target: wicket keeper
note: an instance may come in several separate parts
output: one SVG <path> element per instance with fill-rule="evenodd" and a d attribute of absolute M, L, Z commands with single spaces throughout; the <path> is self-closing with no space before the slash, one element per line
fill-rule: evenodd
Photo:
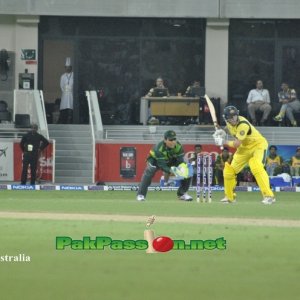
<path fill-rule="evenodd" d="M 268 145 L 267 141 L 259 132 L 246 118 L 239 116 L 239 112 L 236 107 L 232 106 L 225 107 L 223 117 L 226 123 L 226 129 L 228 133 L 234 137 L 233 141 L 225 140 L 226 136 L 226 132 L 222 129 L 218 129 L 213 136 L 215 140 L 216 145 L 221 146 L 226 145 L 237 149 L 230 164 L 226 162 L 223 172 L 224 178 L 224 183 L 225 197 L 220 201 L 226 203 L 231 203 L 235 202 L 235 195 L 234 190 L 236 186 L 236 175 L 248 164 L 252 173 L 254 176 L 263 196 L 262 204 L 271 204 L 275 202 L 275 198 L 270 186 L 269 178 L 264 168 L 264 161 Z"/>
<path fill-rule="evenodd" d="M 177 140 L 175 131 L 169 130 L 164 133 L 164 140 L 160 142 L 151 149 L 149 155 L 147 159 L 147 166 L 143 174 L 141 182 L 139 186 L 137 197 L 137 201 L 144 201 L 146 197 L 148 189 L 152 181 L 152 179 L 158 170 L 162 170 L 166 175 L 172 174 L 176 168 L 184 163 L 184 151 L 182 146 Z M 190 176 L 186 176 L 186 178 L 183 178 L 177 191 L 177 195 L 180 200 L 187 201 L 192 201 L 192 198 L 187 192 L 189 188 L 191 179 Z"/>

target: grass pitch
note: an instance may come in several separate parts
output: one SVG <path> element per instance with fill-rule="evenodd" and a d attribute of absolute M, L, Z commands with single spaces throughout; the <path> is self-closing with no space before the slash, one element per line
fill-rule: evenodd
<path fill-rule="evenodd" d="M 213 204 L 204 204 L 181 202 L 177 200 L 175 192 L 150 192 L 145 203 L 136 202 L 134 192 L 110 192 L 0 191 L 0 212 L 28 212 L 29 219 L 0 217 L 0 256 L 24 253 L 32 258 L 30 263 L 16 263 L 0 262 L 1 299 L 110 299 L 195 299 L 298 299 L 299 292 L 298 281 L 300 271 L 299 254 L 300 241 L 299 239 L 300 227 L 292 225 L 288 227 L 245 225 L 239 224 L 238 220 L 246 218 L 257 219 L 265 219 L 293 221 L 300 219 L 300 201 L 298 193 L 278 193 L 276 205 L 267 206 L 261 205 L 261 197 L 259 193 L 238 193 L 238 203 L 234 205 L 224 205 L 217 202 L 223 195 L 219 193 L 213 193 Z M 166 253 L 148 254 L 141 250 L 88 250 L 84 251 L 67 249 L 62 251 L 55 250 L 55 236 L 69 236 L 75 239 L 80 239 L 84 236 L 109 236 L 114 239 L 142 239 L 147 217 L 153 214 L 157 215 L 157 221 L 153 226 L 156 236 L 162 235 L 187 241 L 194 239 L 213 239 L 224 237 L 227 242 L 227 250 L 170 251 Z M 132 215 L 132 221 L 56 220 L 54 215 L 63 213 Z M 230 226 L 225 219 L 224 224 L 190 224 L 182 222 L 166 223 L 159 220 L 159 216 L 227 218 L 238 218 L 236 224 Z M 45 212 L 53 214 L 53 220 L 38 219 L 30 220 L 30 213 Z M 135 220 L 134 216 L 145 216 L 145 221 Z"/>

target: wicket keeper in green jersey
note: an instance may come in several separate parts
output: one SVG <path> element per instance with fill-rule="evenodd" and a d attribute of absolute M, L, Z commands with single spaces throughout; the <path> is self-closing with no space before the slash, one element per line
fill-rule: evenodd
<path fill-rule="evenodd" d="M 177 167 L 184 162 L 184 151 L 182 146 L 177 140 L 175 131 L 169 130 L 164 133 L 164 140 L 160 142 L 151 149 L 149 155 L 147 159 L 147 166 L 144 172 L 139 186 L 137 198 L 138 201 L 144 201 L 146 197 L 148 189 L 152 181 L 152 179 L 158 170 L 162 170 L 167 176 L 173 173 L 170 167 Z M 183 178 L 177 191 L 177 195 L 180 200 L 189 201 L 193 200 L 191 196 L 187 194 L 190 184 L 191 177 Z"/>

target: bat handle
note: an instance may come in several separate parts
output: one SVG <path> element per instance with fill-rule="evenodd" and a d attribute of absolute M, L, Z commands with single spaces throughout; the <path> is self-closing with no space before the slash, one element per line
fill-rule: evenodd
<path fill-rule="evenodd" d="M 221 128 L 215 121 L 214 126 L 216 130 Z M 220 146 L 220 149 L 222 150 L 225 148 L 222 146 Z"/>
<path fill-rule="evenodd" d="M 214 126 L 216 130 L 221 128 L 219 124 L 215 122 L 214 121 Z"/>

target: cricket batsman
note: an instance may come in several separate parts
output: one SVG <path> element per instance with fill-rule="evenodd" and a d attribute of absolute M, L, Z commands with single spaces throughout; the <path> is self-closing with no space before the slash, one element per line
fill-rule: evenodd
<path fill-rule="evenodd" d="M 146 197 L 147 192 L 150 185 L 153 177 L 158 170 L 162 170 L 168 178 L 169 174 L 173 174 L 181 179 L 180 185 L 177 191 L 177 195 L 180 200 L 187 201 L 192 201 L 192 198 L 187 192 L 189 188 L 192 174 L 192 169 L 190 173 L 187 165 L 184 161 L 184 153 L 182 145 L 177 141 L 176 134 L 174 130 L 169 130 L 164 133 L 164 139 L 156 145 L 150 151 L 149 155 L 147 159 L 147 166 L 143 174 L 141 182 L 139 186 L 137 197 L 137 201 L 144 201 Z"/>
<path fill-rule="evenodd" d="M 228 106 L 224 108 L 223 117 L 226 123 L 225 131 L 222 129 L 217 129 L 213 136 L 215 140 L 216 145 L 221 146 L 226 145 L 237 149 L 230 164 L 226 162 L 223 172 L 225 197 L 220 201 L 224 203 L 231 203 L 235 202 L 235 195 L 234 190 L 236 186 L 236 175 L 242 170 L 246 164 L 248 164 L 254 176 L 263 196 L 262 204 L 271 204 L 275 202 L 275 197 L 270 187 L 270 183 L 268 175 L 265 170 L 263 161 L 265 158 L 268 145 L 267 141 L 261 134 L 246 118 L 239 116 L 239 112 L 235 106 Z M 235 138 L 233 141 L 226 140 L 226 131 Z"/>

